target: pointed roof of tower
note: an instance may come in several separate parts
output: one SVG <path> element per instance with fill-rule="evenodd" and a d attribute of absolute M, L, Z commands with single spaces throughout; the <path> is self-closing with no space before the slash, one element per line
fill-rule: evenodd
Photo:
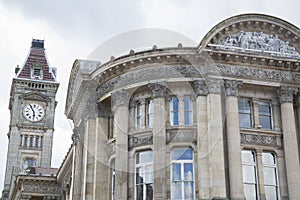
<path fill-rule="evenodd" d="M 51 81 L 56 81 L 56 68 L 51 68 L 49 65 L 46 54 L 44 46 L 44 40 L 33 39 L 32 42 L 27 59 L 25 60 L 24 64 L 21 68 L 16 75 L 17 78 L 28 79 L 38 80 Z"/>

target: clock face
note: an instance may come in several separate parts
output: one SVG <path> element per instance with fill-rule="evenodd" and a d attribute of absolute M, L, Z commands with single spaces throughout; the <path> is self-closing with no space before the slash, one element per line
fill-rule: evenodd
<path fill-rule="evenodd" d="M 44 108 L 40 105 L 36 103 L 30 103 L 26 105 L 25 106 L 23 110 L 23 116 L 29 121 L 33 122 L 37 122 L 43 119 L 45 112 Z"/>

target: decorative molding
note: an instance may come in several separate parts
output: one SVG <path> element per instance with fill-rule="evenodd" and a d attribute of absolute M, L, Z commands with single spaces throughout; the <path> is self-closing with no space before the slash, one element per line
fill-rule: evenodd
<path fill-rule="evenodd" d="M 161 83 L 152 83 L 148 84 L 148 86 L 151 91 L 153 95 L 153 98 L 165 97 L 167 93 L 167 88 L 165 83 L 163 82 Z"/>
<path fill-rule="evenodd" d="M 73 144 L 77 145 L 79 140 L 80 140 L 80 136 L 78 128 L 74 128 L 73 131 L 73 135 L 72 133 L 71 138 L 73 142 Z"/>
<path fill-rule="evenodd" d="M 282 87 L 278 89 L 278 94 L 279 102 L 281 103 L 290 102 L 288 103 L 293 103 L 293 99 L 294 95 L 296 95 L 298 92 L 298 88 L 292 87 Z"/>
<path fill-rule="evenodd" d="M 226 37 L 222 40 L 218 42 L 216 48 L 221 49 L 233 51 L 243 51 L 248 50 L 254 52 L 263 52 L 273 56 L 278 56 L 294 58 L 300 58 L 300 54 L 296 50 L 294 47 L 290 46 L 289 42 L 285 42 L 279 39 L 277 35 L 272 35 L 266 34 L 262 32 L 244 32 L 243 30 L 235 34 Z"/>
<path fill-rule="evenodd" d="M 22 187 L 23 191 L 26 191 L 26 193 L 32 192 L 37 193 L 35 192 L 42 193 L 55 194 L 59 195 L 60 193 L 60 189 L 59 185 L 56 184 L 55 181 L 47 182 L 38 181 L 34 180 L 35 181 L 29 181 L 23 182 Z"/>
<path fill-rule="evenodd" d="M 195 80 L 193 83 L 193 88 L 197 96 L 206 96 L 208 93 L 208 88 L 205 82 L 205 80 Z"/>
<path fill-rule="evenodd" d="M 264 145 L 271 146 L 277 146 L 277 141 L 275 136 L 258 135 L 250 134 L 241 133 L 241 143 L 246 144 Z"/>
<path fill-rule="evenodd" d="M 112 94 L 112 98 L 115 105 L 116 106 L 128 106 L 130 96 L 129 98 L 129 96 L 128 92 L 124 90 L 120 90 L 118 91 L 117 91 L 113 93 Z"/>
<path fill-rule="evenodd" d="M 145 136 L 138 136 L 134 137 L 134 136 L 128 138 L 128 144 L 129 148 L 133 148 L 138 146 L 145 145 L 153 144 L 153 135 L 149 135 Z"/>
<path fill-rule="evenodd" d="M 220 94 L 222 90 L 222 86 L 224 83 L 224 81 L 219 79 L 208 78 L 207 77 L 206 82 L 208 89 L 209 93 L 216 94 Z"/>
<path fill-rule="evenodd" d="M 188 131 L 172 130 L 167 132 L 166 139 L 168 143 L 171 142 L 196 142 L 197 140 L 197 135 L 196 131 Z"/>
<path fill-rule="evenodd" d="M 225 88 L 226 96 L 236 96 L 238 95 L 238 91 L 241 87 L 242 85 L 242 81 L 230 80 L 225 80 Z"/>
<path fill-rule="evenodd" d="M 281 82 L 286 82 L 291 83 L 300 82 L 300 73 L 291 72 L 275 70 L 271 69 L 266 69 L 249 67 L 237 66 L 226 65 L 222 64 L 218 64 L 213 67 L 210 71 L 212 73 L 218 75 L 234 77 L 242 77 L 242 78 L 262 80 L 264 81 L 269 80 Z"/>

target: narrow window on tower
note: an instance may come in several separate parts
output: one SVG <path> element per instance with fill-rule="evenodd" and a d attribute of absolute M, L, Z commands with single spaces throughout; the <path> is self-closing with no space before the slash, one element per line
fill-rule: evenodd
<path fill-rule="evenodd" d="M 38 63 L 34 63 L 31 67 L 31 78 L 34 79 L 43 79 L 43 73 L 41 65 Z"/>
<path fill-rule="evenodd" d="M 152 200 L 153 198 L 153 152 L 151 151 L 144 151 L 136 154 L 136 163 L 135 184 L 135 200 Z"/>
<path fill-rule="evenodd" d="M 171 155 L 171 199 L 174 200 L 179 200 L 188 199 L 192 200 L 195 199 L 194 182 L 194 171 L 193 150 L 190 148 L 176 148 L 172 150 Z"/>
<path fill-rule="evenodd" d="M 30 148 L 34 147 L 33 146 L 33 136 L 30 136 L 29 145 Z"/>
<path fill-rule="evenodd" d="M 35 148 L 38 148 L 39 146 L 39 136 L 36 136 L 35 143 Z"/>
<path fill-rule="evenodd" d="M 175 126 L 179 125 L 179 109 L 178 109 L 179 107 L 178 98 L 174 97 L 172 99 L 171 97 L 170 106 L 170 120 L 171 126 Z"/>
<path fill-rule="evenodd" d="M 24 137 L 24 141 L 23 146 L 26 147 L 27 147 L 27 142 L 28 136 L 26 134 Z"/>

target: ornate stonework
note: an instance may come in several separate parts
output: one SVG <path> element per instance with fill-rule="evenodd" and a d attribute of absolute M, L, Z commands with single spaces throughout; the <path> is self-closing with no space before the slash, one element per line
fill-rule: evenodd
<path fill-rule="evenodd" d="M 206 96 L 208 93 L 208 88 L 205 82 L 205 80 L 195 80 L 193 83 L 193 87 L 195 92 L 197 96 Z"/>
<path fill-rule="evenodd" d="M 167 93 L 167 88 L 165 83 L 152 83 L 148 84 L 149 89 L 152 91 L 153 97 L 154 98 L 165 97 Z"/>
<path fill-rule="evenodd" d="M 230 35 L 226 37 L 222 40 L 217 43 L 217 48 L 226 50 L 235 51 L 242 51 L 249 50 L 253 52 L 264 52 L 269 54 L 273 56 L 279 56 L 300 58 L 300 54 L 296 51 L 297 50 L 288 43 L 290 42 L 285 42 L 279 39 L 277 35 L 272 35 L 266 34 L 262 32 L 244 32 L 243 30 L 235 34 Z"/>
<path fill-rule="evenodd" d="M 298 88 L 290 87 L 280 87 L 282 88 L 278 89 L 278 95 L 280 103 L 288 102 L 291 103 L 293 102 L 294 94 L 295 96 L 298 92 Z"/>
<path fill-rule="evenodd" d="M 207 77 L 206 82 L 208 89 L 209 93 L 216 94 L 220 94 L 222 90 L 222 86 L 224 82 L 223 80 L 211 78 L 208 78 Z"/>
<path fill-rule="evenodd" d="M 128 142 L 129 148 L 133 148 L 138 146 L 143 145 L 153 144 L 153 136 L 151 135 L 146 135 L 148 136 L 143 136 L 129 137 Z"/>
<path fill-rule="evenodd" d="M 241 143 L 246 144 L 264 145 L 271 146 L 276 146 L 277 144 L 276 137 L 274 136 L 259 135 L 249 134 L 242 133 L 241 136 Z"/>
<path fill-rule="evenodd" d="M 225 88 L 226 96 L 236 96 L 238 95 L 238 91 L 241 87 L 242 85 L 242 81 L 230 80 L 225 80 Z"/>
<path fill-rule="evenodd" d="M 112 94 L 112 98 L 114 102 L 115 105 L 118 106 L 127 106 L 129 102 L 129 97 L 130 99 L 128 92 L 124 90 L 121 90 L 117 91 L 113 93 Z"/>
<path fill-rule="evenodd" d="M 167 132 L 167 136 L 166 139 L 168 143 L 171 142 L 196 142 L 197 140 L 197 135 L 196 131 L 189 130 L 181 131 L 171 130 Z"/>

